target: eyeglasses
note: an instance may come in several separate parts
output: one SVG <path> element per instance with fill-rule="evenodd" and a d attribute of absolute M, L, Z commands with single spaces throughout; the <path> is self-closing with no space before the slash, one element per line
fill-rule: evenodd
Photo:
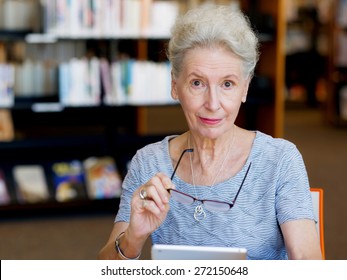
<path fill-rule="evenodd" d="M 202 203 L 206 208 L 207 210 L 212 211 L 223 212 L 227 211 L 233 207 L 240 192 L 248 173 L 251 166 L 251 163 L 250 163 L 243 179 L 240 186 L 232 203 L 218 201 L 216 200 L 201 200 L 182 192 L 175 189 L 168 189 L 168 191 L 171 195 L 174 200 L 183 204 L 189 205 L 192 204 L 197 201 Z M 174 170 L 171 176 L 171 180 L 172 180 L 183 156 L 186 152 L 193 152 L 193 149 L 185 149 L 180 156 L 180 157 Z"/>

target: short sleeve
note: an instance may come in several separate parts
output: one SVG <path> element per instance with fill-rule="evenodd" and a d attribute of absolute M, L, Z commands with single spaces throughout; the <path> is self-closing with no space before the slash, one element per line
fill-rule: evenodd
<path fill-rule="evenodd" d="M 302 219 L 310 219 L 315 220 L 313 209 L 309 183 L 306 168 L 302 156 L 295 145 L 291 144 L 284 153 L 282 159 L 279 164 L 280 164 L 279 173 L 280 171 L 276 192 L 276 207 L 277 219 L 280 225 L 281 224 L 288 221 Z"/>
<path fill-rule="evenodd" d="M 115 219 L 115 222 L 129 222 L 130 220 L 131 205 L 131 201 L 133 193 L 141 184 L 138 178 L 136 168 L 140 166 L 138 163 L 139 159 L 137 158 L 139 157 L 138 152 L 133 158 L 131 161 L 129 169 L 126 176 L 125 177 L 122 186 L 122 192 L 119 207 L 119 209 Z"/>

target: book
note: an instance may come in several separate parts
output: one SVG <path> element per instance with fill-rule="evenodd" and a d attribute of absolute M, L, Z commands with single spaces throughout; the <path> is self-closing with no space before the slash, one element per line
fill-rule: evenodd
<path fill-rule="evenodd" d="M 72 58 L 69 62 L 60 64 L 59 67 L 59 97 L 61 103 L 67 106 L 96 106 L 101 104 L 101 92 L 100 69 L 100 62 L 99 58 L 94 57 L 90 59 L 84 58 L 79 59 L 77 58 Z"/>
<path fill-rule="evenodd" d="M 47 33 L 54 34 L 60 36 L 96 36 L 121 36 L 129 37 L 136 36 L 169 36 L 169 30 L 173 23 L 179 12 L 179 6 L 176 1 L 130 0 L 107 0 L 82 0 L 78 1 L 64 0 L 51 0 L 49 1 L 43 1 L 44 29 Z"/>
<path fill-rule="evenodd" d="M 0 205 L 5 205 L 10 204 L 11 200 L 8 188 L 6 182 L 5 175 L 3 171 L 3 170 L 0 169 Z"/>
<path fill-rule="evenodd" d="M 60 64 L 58 68 L 58 72 L 59 96 L 60 103 L 64 105 L 68 105 L 70 104 L 70 100 L 69 92 L 71 81 L 71 75 L 70 70 L 69 63 L 65 62 Z"/>
<path fill-rule="evenodd" d="M 5 63 L 7 59 L 6 52 L 6 47 L 4 42 L 0 42 L 0 63 Z"/>
<path fill-rule="evenodd" d="M 14 88 L 15 68 L 13 65 L 9 64 L 1 64 L 0 62 L 0 108 L 3 107 L 12 107 L 14 104 Z"/>
<path fill-rule="evenodd" d="M 44 170 L 41 165 L 18 165 L 13 167 L 13 176 L 15 184 L 15 188 L 17 197 L 19 203 L 35 203 L 44 202 L 49 199 L 49 192 Z"/>
<path fill-rule="evenodd" d="M 121 193 L 121 188 L 122 180 L 114 160 L 110 157 L 90 157 L 83 162 L 85 172 L 86 176 L 86 182 L 88 197 L 91 199 L 106 199 L 119 197 Z"/>
<path fill-rule="evenodd" d="M 170 37 L 170 30 L 175 20 L 179 14 L 179 6 L 177 1 L 166 1 L 158 0 L 153 2 L 151 9 L 151 15 L 150 32 L 151 36 L 157 36 Z"/>
<path fill-rule="evenodd" d="M 14 138 L 14 129 L 13 125 L 12 116 L 9 110 L 5 109 L 0 109 L 0 141 L 12 141 Z"/>
<path fill-rule="evenodd" d="M 101 83 L 104 93 L 103 102 L 104 100 L 105 104 L 110 104 L 112 101 L 113 94 L 112 92 L 113 88 L 112 87 L 112 83 L 110 65 L 108 61 L 104 58 L 101 58 L 100 61 L 100 69 L 101 79 Z"/>
<path fill-rule="evenodd" d="M 36 1 L 0 1 L 0 7 L 2 14 L 3 19 L 2 20 L 2 28 L 6 30 L 19 31 L 34 30 L 38 23 L 39 18 L 37 9 L 38 9 Z"/>
<path fill-rule="evenodd" d="M 53 180 L 55 193 L 55 199 L 59 202 L 64 202 L 73 200 L 84 199 L 86 196 L 85 185 L 85 181 L 82 163 L 78 160 L 73 160 L 71 161 L 57 162 L 52 165 Z"/>

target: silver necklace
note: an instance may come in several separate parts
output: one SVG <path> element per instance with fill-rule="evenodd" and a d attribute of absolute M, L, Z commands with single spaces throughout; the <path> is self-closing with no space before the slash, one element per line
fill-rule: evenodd
<path fill-rule="evenodd" d="M 234 126 L 232 140 L 231 140 L 226 154 L 221 165 L 221 166 L 212 182 L 211 187 L 214 185 L 220 173 L 223 168 L 232 146 L 234 142 L 235 136 L 235 130 L 236 128 L 234 124 Z M 203 204 L 200 204 L 196 206 L 194 213 L 194 218 L 199 222 L 205 219 L 206 218 L 206 214 L 203 208 Z M 192 160 L 192 153 L 189 153 L 190 163 L 191 172 L 192 176 L 192 183 L 194 188 L 195 196 L 196 198 L 197 196 L 195 181 L 195 178 L 193 165 Z M 189 132 L 188 141 L 188 148 L 190 148 L 190 134 Z"/>

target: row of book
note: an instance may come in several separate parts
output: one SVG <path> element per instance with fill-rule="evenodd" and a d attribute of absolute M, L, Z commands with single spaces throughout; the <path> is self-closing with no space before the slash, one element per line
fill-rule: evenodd
<path fill-rule="evenodd" d="M 43 1 L 44 19 L 44 28 L 46 33 L 53 34 L 59 36 L 112 36 L 169 36 L 170 28 L 179 12 L 179 6 L 177 1 L 139 0 L 81 0 L 77 1 L 65 0 L 51 0 L 49 1 Z"/>
<path fill-rule="evenodd" d="M 59 69 L 59 95 L 61 103 L 68 106 L 93 105 L 98 105 L 102 102 L 107 105 L 123 105 L 128 104 L 132 105 L 155 104 L 166 104 L 174 102 L 170 94 L 170 64 L 166 62 L 158 63 L 147 61 L 138 61 L 130 59 L 109 63 L 106 59 L 93 58 L 92 60 L 74 58 L 68 62 L 60 64 Z M 101 88 L 104 93 L 102 99 Z"/>
<path fill-rule="evenodd" d="M 347 28 L 347 0 L 340 0 L 338 1 L 337 10 L 337 14 L 336 21 L 339 26 L 343 28 Z"/>
<path fill-rule="evenodd" d="M 48 64 L 41 61 L 33 61 L 28 59 L 22 64 L 0 64 L 0 107 L 12 107 L 14 104 L 14 96 L 29 97 L 37 96 L 41 97 L 54 94 L 57 90 L 57 66 L 53 64 Z"/>
<path fill-rule="evenodd" d="M 105 59 L 95 57 L 90 59 L 84 58 L 72 58 L 70 61 L 61 63 L 57 65 L 36 61 L 26 60 L 22 65 L 6 64 L 0 64 L 0 107 L 12 107 L 14 104 L 14 97 L 42 97 L 54 94 L 58 91 L 60 103 L 64 106 L 97 106 L 101 104 L 112 105 L 136 105 L 159 104 L 169 104 L 174 102 L 170 94 L 170 64 L 166 62 L 157 63 L 149 61 L 137 61 L 132 59 L 110 62 Z"/>
<path fill-rule="evenodd" d="M 110 157 L 91 157 L 82 161 L 76 160 L 61 162 L 55 162 L 50 167 L 51 174 L 46 174 L 45 168 L 41 165 L 37 164 L 27 165 L 17 165 L 12 168 L 12 176 L 14 184 L 14 194 L 16 202 L 22 204 L 42 203 L 52 201 L 64 202 L 83 199 L 90 199 L 92 200 L 116 198 L 120 196 L 122 179 L 114 160 Z M 9 181 L 5 173 L 4 169 L 0 169 L 0 205 L 5 205 L 13 203 L 13 196 L 9 187 Z"/>
<path fill-rule="evenodd" d="M 40 26 L 41 17 L 40 12 L 40 0 L 12 1 L 14 0 L 0 0 L 0 29 L 10 30 L 15 31 L 25 31 L 32 30 L 34 31 L 39 30 Z"/>

